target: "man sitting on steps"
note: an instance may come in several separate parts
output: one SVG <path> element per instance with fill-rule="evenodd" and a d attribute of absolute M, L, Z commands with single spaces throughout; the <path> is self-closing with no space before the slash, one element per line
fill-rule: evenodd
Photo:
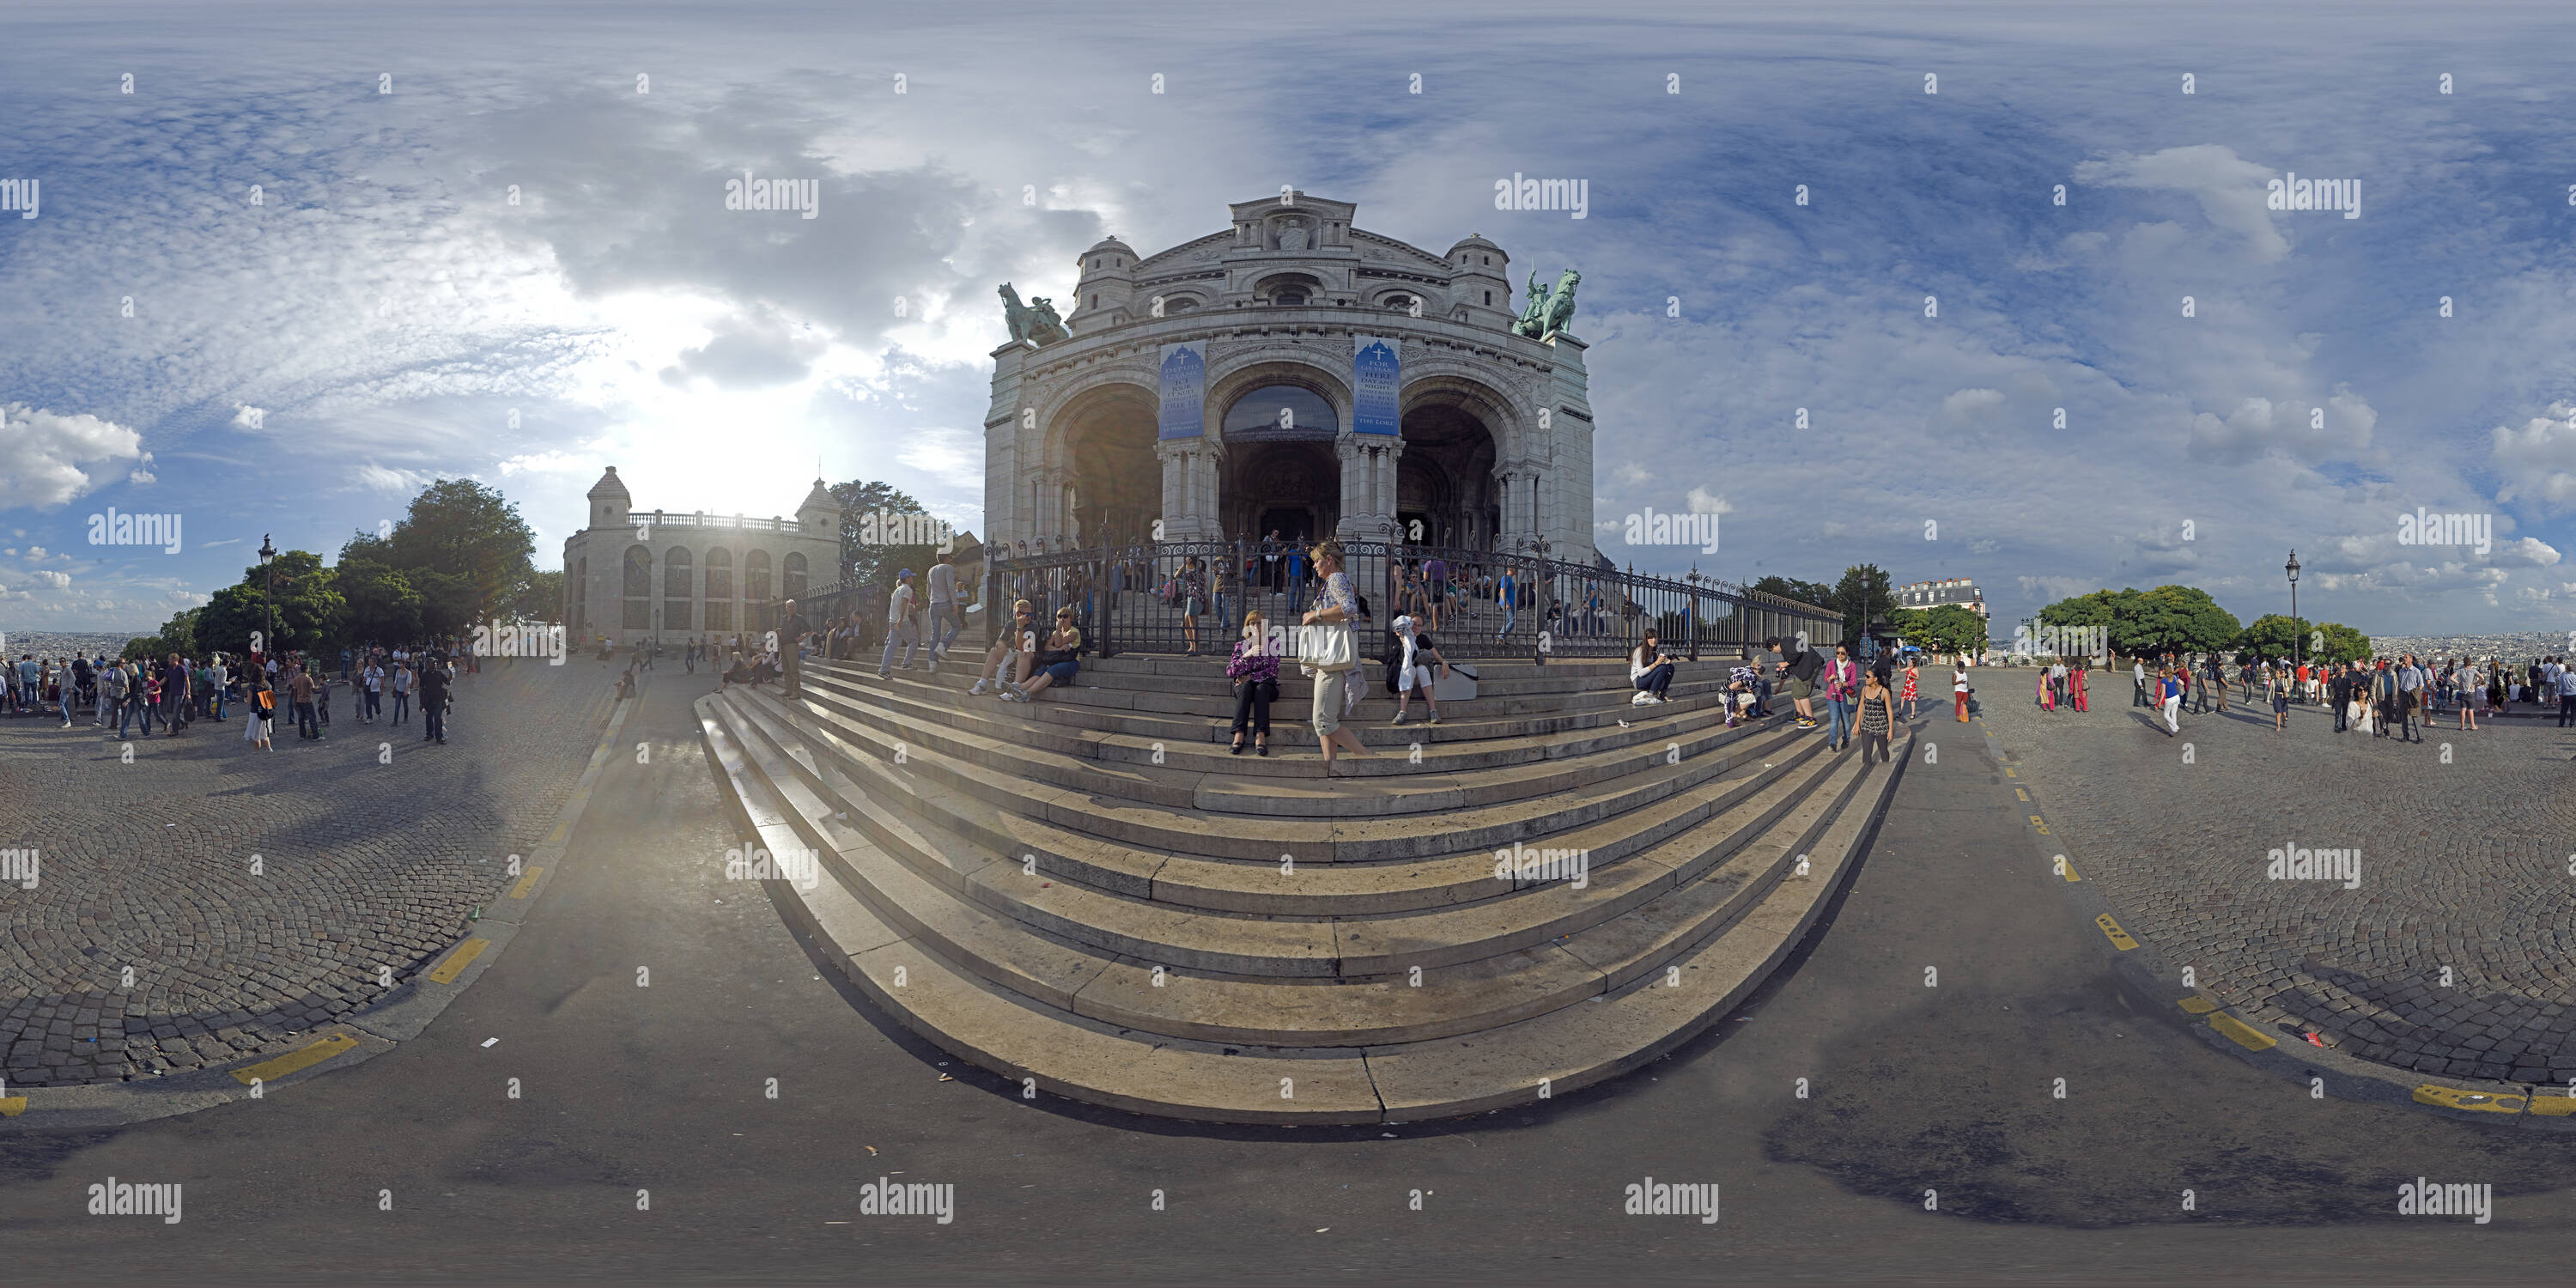
<path fill-rule="evenodd" d="M 1004 694 L 1019 692 L 1034 665 L 1037 643 L 1032 605 L 1027 599 L 1015 600 L 1012 623 L 989 649 L 981 674 L 968 692 L 968 696 L 983 696 L 996 690 Z M 1008 663 L 1009 674 L 997 674 Z"/>

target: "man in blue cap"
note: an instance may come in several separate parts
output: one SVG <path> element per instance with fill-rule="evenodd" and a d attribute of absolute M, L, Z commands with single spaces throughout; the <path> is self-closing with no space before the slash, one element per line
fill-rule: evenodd
<path fill-rule="evenodd" d="M 889 678 L 893 663 L 894 649 L 899 641 L 904 647 L 903 667 L 909 668 L 920 641 L 920 608 L 914 585 L 914 571 L 907 568 L 899 570 L 897 585 L 890 599 L 887 617 L 887 633 L 878 673 L 880 679 Z M 930 659 L 925 654 L 923 670 L 931 669 Z"/>

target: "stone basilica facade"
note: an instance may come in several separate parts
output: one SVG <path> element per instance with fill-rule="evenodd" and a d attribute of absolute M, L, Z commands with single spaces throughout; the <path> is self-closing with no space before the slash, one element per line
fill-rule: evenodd
<path fill-rule="evenodd" d="M 1042 300 L 1025 310 L 1005 286 L 1014 339 L 996 351 L 987 429 L 985 519 L 993 542 L 1098 544 L 1164 539 L 1387 537 L 1473 549 L 1523 550 L 1542 537 L 1554 558 L 1593 561 L 1593 425 L 1581 341 L 1557 331 L 1535 339 L 1514 324 L 1548 302 L 1513 282 L 1504 250 L 1476 234 L 1437 254 L 1354 226 L 1354 205 L 1290 193 L 1231 206 L 1231 227 L 1145 257 L 1113 237 L 1085 251 L 1062 328 Z M 1559 318 L 1571 311 L 1573 274 L 1565 275 Z"/>
<path fill-rule="evenodd" d="M 635 509 L 628 490 L 612 465 L 588 493 L 588 524 L 565 539 L 563 620 L 575 645 L 606 635 L 622 646 L 646 637 L 675 642 L 689 635 L 767 630 L 775 625 L 778 602 L 832 582 L 840 558 L 841 508 L 819 477 L 790 518 Z"/>

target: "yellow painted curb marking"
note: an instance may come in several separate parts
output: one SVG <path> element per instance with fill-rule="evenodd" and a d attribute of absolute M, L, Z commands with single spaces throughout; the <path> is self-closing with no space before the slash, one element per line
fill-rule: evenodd
<path fill-rule="evenodd" d="M 428 973 L 427 979 L 443 984 L 452 983 L 488 946 L 488 941 L 480 938 L 473 938 L 465 941 L 440 965 Z"/>
<path fill-rule="evenodd" d="M 2016 792 L 2017 796 L 2022 802 L 2027 803 L 2030 799 L 2026 790 L 2020 787 L 2016 787 Z"/>
<path fill-rule="evenodd" d="M 24 1095 L 0 1098 L 0 1117 L 13 1117 L 21 1114 L 27 1110 L 27 1099 Z"/>
<path fill-rule="evenodd" d="M 2535 1095 L 2528 1101 L 2526 1112 L 2535 1116 L 2576 1116 L 2576 1097 L 2563 1093 L 2547 1095 Z"/>
<path fill-rule="evenodd" d="M 2055 861 L 2059 874 L 2069 883 L 2079 882 L 2081 878 L 2072 862 L 2065 855 L 2056 855 Z"/>
<path fill-rule="evenodd" d="M 344 1034 L 328 1038 L 296 1051 L 253 1065 L 231 1071 L 236 1079 L 246 1085 L 256 1081 L 272 1081 L 331 1058 L 357 1046 L 356 1039 Z"/>
<path fill-rule="evenodd" d="M 2017 770 L 2012 767 L 2008 766 L 2003 770 L 2009 778 L 2018 778 Z"/>
<path fill-rule="evenodd" d="M 2253 1051 L 2269 1050 L 2278 1044 L 2275 1039 L 2222 1011 L 2210 1015 L 2208 1021 L 2211 1027 L 2246 1049 Z"/>
<path fill-rule="evenodd" d="M 2138 947 L 2138 942 L 2120 927 L 2113 917 L 2106 913 L 2095 918 L 2096 923 L 2116 947 L 2123 952 L 2133 950 Z"/>
<path fill-rule="evenodd" d="M 2179 1000 L 2178 1005 L 2187 1012 L 2194 1014 L 2207 1014 L 2218 1009 L 2219 1005 L 2215 1000 L 2195 995 Z"/>
<path fill-rule="evenodd" d="M 513 890 L 509 897 L 513 899 L 525 899 L 544 870 L 543 866 L 531 866 L 525 870 L 523 877 Z"/>
<path fill-rule="evenodd" d="M 2048 835 L 2052 834 L 2041 816 L 2033 815 L 2028 817 L 2032 826 L 2042 835 Z"/>
<path fill-rule="evenodd" d="M 2513 1114 L 2520 1112 L 2524 1104 L 2524 1096 L 2498 1096 L 2429 1084 L 2415 1087 L 2412 1097 L 2415 1102 L 2469 1111 Z"/>

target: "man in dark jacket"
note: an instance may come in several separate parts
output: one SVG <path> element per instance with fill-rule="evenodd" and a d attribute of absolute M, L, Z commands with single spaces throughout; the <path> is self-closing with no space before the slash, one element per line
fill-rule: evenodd
<path fill-rule="evenodd" d="M 421 707 L 425 722 L 425 740 L 444 745 L 444 716 L 450 681 L 443 654 L 433 651 L 421 664 L 420 695 Z"/>

